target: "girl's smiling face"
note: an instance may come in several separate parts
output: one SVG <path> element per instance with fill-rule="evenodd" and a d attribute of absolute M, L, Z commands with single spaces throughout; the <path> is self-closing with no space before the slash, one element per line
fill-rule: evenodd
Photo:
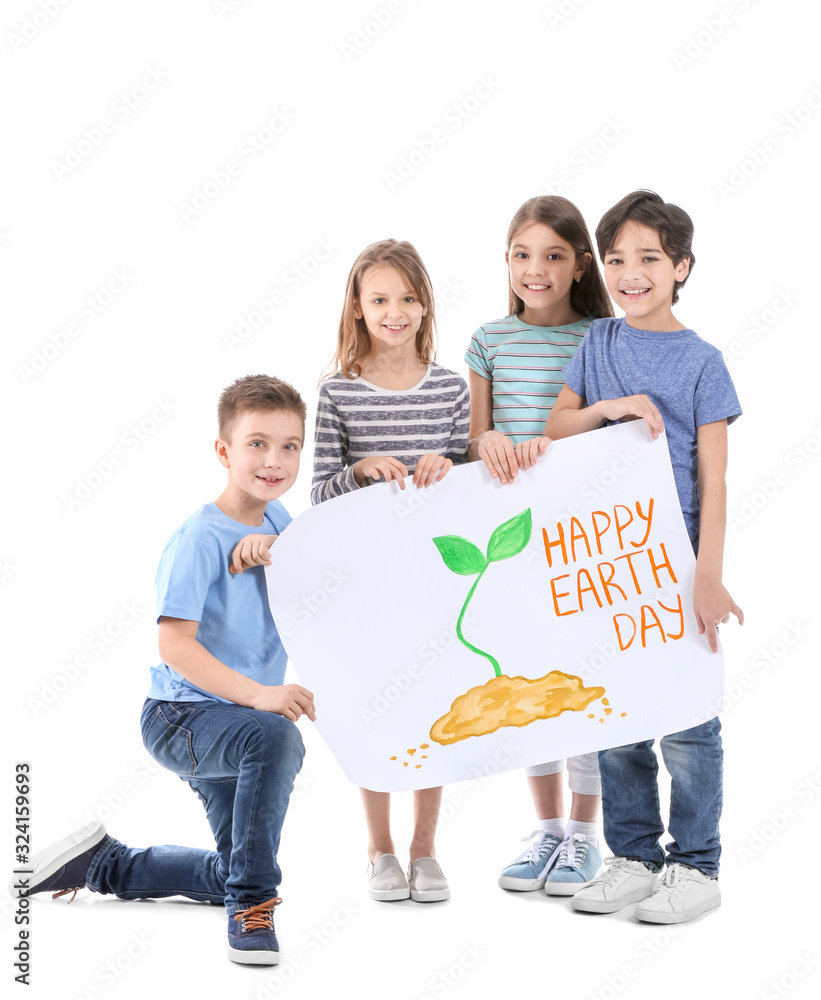
<path fill-rule="evenodd" d="M 393 267 L 388 265 L 369 268 L 361 279 L 359 296 L 355 304 L 356 319 L 363 319 L 372 343 L 372 350 L 376 343 L 392 349 L 403 347 L 415 349 L 416 337 L 427 310 L 402 274 Z"/>
<path fill-rule="evenodd" d="M 585 253 L 580 261 L 575 248 L 561 237 L 549 225 L 534 221 L 516 233 L 506 254 L 511 288 L 525 304 L 520 319 L 532 325 L 560 325 L 569 320 L 561 314 L 570 312 L 570 293 L 574 279 L 581 278 L 590 262 L 590 255 Z"/>

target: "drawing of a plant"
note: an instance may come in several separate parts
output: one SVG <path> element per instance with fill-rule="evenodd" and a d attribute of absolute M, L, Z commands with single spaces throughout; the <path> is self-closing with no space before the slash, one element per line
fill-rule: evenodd
<path fill-rule="evenodd" d="M 488 543 L 486 555 L 475 545 L 467 539 L 454 535 L 439 536 L 433 539 L 447 567 L 457 574 L 468 576 L 478 574 L 468 594 L 458 618 L 456 630 L 458 638 L 469 649 L 490 661 L 497 677 L 503 676 L 498 662 L 491 654 L 476 647 L 463 636 L 462 625 L 467 608 L 480 581 L 491 564 L 519 554 L 528 544 L 532 531 L 531 509 L 529 508 L 494 529 Z"/>

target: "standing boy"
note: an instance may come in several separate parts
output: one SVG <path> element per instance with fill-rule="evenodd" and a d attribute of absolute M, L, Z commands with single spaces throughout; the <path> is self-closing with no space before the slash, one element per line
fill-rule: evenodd
<path fill-rule="evenodd" d="M 634 191 L 605 213 L 595 233 L 609 293 L 626 317 L 595 321 L 563 373 L 565 382 L 544 432 L 555 440 L 621 420 L 644 419 L 655 439 L 665 429 L 681 508 L 697 558 L 693 602 L 698 627 L 715 653 L 718 647 L 716 627 L 733 613 L 743 624 L 743 614 L 722 583 L 726 496 L 727 427 L 741 412 L 734 388 L 720 352 L 677 321 L 671 310 L 694 264 L 691 220 L 683 210 L 648 191 Z M 669 832 L 673 839 L 663 852 L 659 840 L 664 831 L 658 805 L 657 762 L 651 740 L 599 752 L 605 838 L 615 857 L 603 872 L 571 900 L 573 909 L 609 913 L 637 901 L 636 917 L 656 923 L 680 923 L 721 905 L 717 877 L 720 853 L 719 824 L 722 802 L 722 749 L 719 719 L 715 718 L 689 730 L 664 736 L 659 744 L 672 781 Z"/>
<path fill-rule="evenodd" d="M 174 534 L 163 552 L 157 575 L 160 665 L 151 668 L 151 686 L 141 719 L 143 743 L 155 759 L 189 784 L 202 800 L 217 845 L 214 851 L 174 846 L 130 848 L 108 835 L 99 821 L 34 856 L 28 888 L 12 887 L 14 895 L 51 891 L 58 895 L 86 885 L 94 892 L 114 894 L 123 899 L 156 898 L 178 895 L 224 905 L 228 913 L 229 959 L 244 964 L 277 964 L 278 946 L 272 917 L 281 875 L 276 856 L 288 800 L 305 753 L 296 722 L 303 714 L 315 719 L 312 693 L 297 685 L 282 685 L 287 658 L 269 611 L 264 571 L 270 545 L 291 519 L 278 499 L 295 482 L 304 438 L 305 403 L 289 384 L 266 376 L 250 376 L 236 381 L 222 393 L 218 407 L 219 433 L 215 452 L 228 473 L 225 491 L 190 517 Z"/>

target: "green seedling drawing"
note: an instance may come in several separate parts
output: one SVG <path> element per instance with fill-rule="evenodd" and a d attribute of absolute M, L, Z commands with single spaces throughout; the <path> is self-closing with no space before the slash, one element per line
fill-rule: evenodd
<path fill-rule="evenodd" d="M 532 531 L 531 509 L 528 508 L 494 530 L 488 543 L 486 556 L 469 540 L 453 535 L 440 536 L 433 539 L 447 567 L 455 573 L 467 576 L 478 575 L 467 596 L 458 619 L 456 628 L 457 636 L 466 647 L 490 661 L 497 677 L 503 675 L 498 662 L 491 654 L 471 644 L 463 635 L 462 624 L 467 608 L 480 581 L 491 563 L 507 559 L 521 552 L 528 544 Z"/>

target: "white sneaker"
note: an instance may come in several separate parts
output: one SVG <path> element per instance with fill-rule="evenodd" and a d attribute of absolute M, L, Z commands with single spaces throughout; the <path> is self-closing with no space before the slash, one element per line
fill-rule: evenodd
<path fill-rule="evenodd" d="M 411 898 L 416 901 L 428 902 L 445 900 L 450 898 L 450 890 L 446 879 L 437 861 L 430 857 L 423 857 L 409 864 L 408 871 L 408 882 Z"/>
<path fill-rule="evenodd" d="M 689 868 L 679 863 L 671 863 L 667 868 L 660 884 L 651 895 L 636 907 L 635 915 L 639 920 L 664 924 L 686 922 L 721 905 L 721 895 L 717 880 L 696 869 Z"/>
<path fill-rule="evenodd" d="M 609 913 L 620 909 L 626 905 L 646 899 L 656 888 L 659 883 L 659 874 L 647 868 L 642 862 L 621 857 L 610 857 L 605 860 L 606 868 L 585 887 L 581 889 L 572 897 L 571 904 L 572 909 L 586 912 Z"/>
<path fill-rule="evenodd" d="M 397 858 L 392 854 L 383 854 L 373 863 L 368 863 L 368 888 L 369 894 L 372 899 L 384 901 L 407 899 L 410 895 L 410 891 L 405 875 Z"/>

